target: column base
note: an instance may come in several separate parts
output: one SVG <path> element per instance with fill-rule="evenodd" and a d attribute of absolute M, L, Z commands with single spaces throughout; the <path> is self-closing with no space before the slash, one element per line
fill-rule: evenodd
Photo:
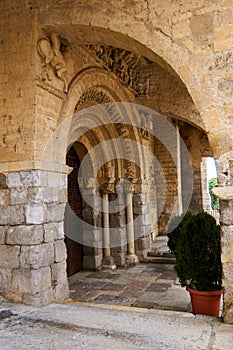
<path fill-rule="evenodd" d="M 105 270 L 115 270 L 116 268 L 115 262 L 113 257 L 111 256 L 107 257 L 104 257 L 103 259 L 103 263 L 102 268 Z"/>
<path fill-rule="evenodd" d="M 126 256 L 126 264 L 131 265 L 135 265 L 139 263 L 139 260 L 137 255 L 135 254 L 130 254 Z"/>

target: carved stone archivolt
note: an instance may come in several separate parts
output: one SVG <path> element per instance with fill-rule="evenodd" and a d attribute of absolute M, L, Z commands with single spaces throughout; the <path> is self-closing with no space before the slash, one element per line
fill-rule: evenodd
<path fill-rule="evenodd" d="M 146 59 L 141 56 L 135 53 L 119 48 L 115 48 L 110 46 L 96 45 L 86 45 L 86 48 L 89 52 L 101 66 L 105 69 L 110 71 L 115 74 L 124 85 L 128 88 L 134 91 L 135 95 L 143 95 L 148 94 L 149 90 L 149 78 L 150 74 L 147 72 L 139 73 L 141 61 Z"/>
<path fill-rule="evenodd" d="M 66 75 L 67 71 L 66 63 L 62 54 L 61 49 L 61 43 L 60 38 L 57 34 L 53 33 L 49 37 L 44 37 L 39 40 L 37 46 L 38 52 L 44 61 L 43 68 L 42 80 L 52 81 L 53 73 L 59 79 L 63 82 L 64 87 L 63 88 L 64 92 L 67 92 L 68 88 L 68 84 Z"/>
<path fill-rule="evenodd" d="M 104 103 L 108 103 L 112 101 L 110 99 L 104 91 L 93 88 L 89 89 L 87 89 L 81 96 L 79 99 L 78 103 L 76 104 L 75 111 L 79 110 L 83 104 L 85 104 L 89 102 L 95 102 L 99 104 Z"/>

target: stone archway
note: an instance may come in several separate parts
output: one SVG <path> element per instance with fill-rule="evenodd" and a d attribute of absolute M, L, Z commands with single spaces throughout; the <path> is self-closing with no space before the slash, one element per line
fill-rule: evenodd
<path fill-rule="evenodd" d="M 231 110 L 227 64 L 231 58 L 226 50 L 231 49 L 225 39 L 223 47 L 219 39 L 222 28 L 217 27 L 215 35 L 208 37 L 212 43 L 206 43 L 198 29 L 198 23 L 203 23 L 207 17 L 214 34 L 214 23 L 218 23 L 217 17 L 220 9 L 225 11 L 229 5 L 213 4 L 214 8 L 205 6 L 201 15 L 195 4 L 187 4 L 187 17 L 180 13 L 180 5 L 173 4 L 168 9 L 168 13 L 160 8 L 153 19 L 148 5 L 139 1 L 133 2 L 127 11 L 110 1 L 107 6 L 113 6 L 116 11 L 112 15 L 111 22 L 104 16 L 101 6 L 95 8 L 99 16 L 93 15 L 93 8 L 80 4 L 82 11 L 75 1 L 64 14 L 64 5 L 54 3 L 49 6 L 42 1 L 38 17 L 28 16 L 28 21 L 22 32 L 33 29 L 34 34 L 30 45 L 25 46 L 25 67 L 15 67 L 15 71 L 22 71 L 31 88 L 26 83 L 24 90 L 19 83 L 14 91 L 19 91 L 19 96 L 14 95 L 15 103 L 5 104 L 5 94 L 2 102 L 5 127 L 12 136 L 7 138 L 3 133 L 3 158 L 5 162 L 1 168 L 5 179 L 1 189 L 4 198 L 2 226 L 1 255 L 4 257 L 11 256 L 13 263 L 3 259 L 3 287 L 8 291 L 14 291 L 21 301 L 33 304 L 45 303 L 55 298 L 64 297 L 67 293 L 66 282 L 63 272 L 65 268 L 65 251 L 60 227 L 63 219 L 65 199 L 60 197 L 61 189 L 66 187 L 65 180 L 68 169 L 64 166 L 65 154 L 50 162 L 43 162 L 43 147 L 61 121 L 73 113 L 77 101 L 82 94 L 96 86 L 91 73 L 86 86 L 82 86 L 86 70 L 104 76 L 107 84 L 102 79 L 97 88 L 105 88 L 113 94 L 119 88 L 120 93 L 119 100 L 124 101 L 126 95 L 141 104 L 159 108 L 159 112 L 171 118 L 181 119 L 202 128 L 208 135 L 215 158 L 219 159 L 218 167 L 223 188 L 219 194 L 224 214 L 222 216 L 223 228 L 229 237 L 232 231 L 232 221 L 229 217 L 232 210 L 232 179 Z M 110 69 L 108 52 L 114 53 L 118 52 L 126 58 L 131 59 L 130 52 L 141 56 L 141 61 L 139 78 L 140 82 L 133 91 L 124 60 L 119 77 L 113 75 L 114 66 Z M 52 59 L 52 64 L 44 62 L 42 45 L 38 51 L 43 56 L 35 58 L 35 49 L 38 44 L 37 40 L 42 44 L 56 44 L 58 65 Z M 228 309 L 232 310 L 231 293 L 232 287 L 230 269 L 232 265 L 232 255 L 228 254 L 229 244 L 223 256 L 227 277 L 226 288 L 229 298 Z M 34 287 L 31 282 L 36 275 L 38 280 L 46 274 L 46 283 Z M 13 69 L 8 64 L 8 56 L 4 56 L 4 64 L 9 76 Z M 189 29 L 190 40 L 186 40 L 184 27 Z M 21 237 L 21 229 L 28 233 L 27 239 Z M 104 45 L 104 59 L 98 57 Z M 18 48 L 17 55 L 22 51 L 21 40 Z M 26 98 L 19 102 L 22 90 Z M 97 57 L 88 54 L 94 49 Z M 15 61 L 21 62 L 15 53 Z M 24 277 L 29 283 L 21 283 Z M 200 60 L 205 61 L 200 69 Z M 151 69 L 148 79 L 147 68 Z M 24 102 L 29 108 L 25 111 Z M 12 142 L 16 135 L 17 143 Z M 39 253 L 40 261 L 35 259 Z M 38 11 L 35 5 L 32 11 Z M 63 73 L 68 73 L 68 79 Z M 6 92 L 8 87 L 6 78 Z M 28 99 L 29 89 L 31 93 Z"/>

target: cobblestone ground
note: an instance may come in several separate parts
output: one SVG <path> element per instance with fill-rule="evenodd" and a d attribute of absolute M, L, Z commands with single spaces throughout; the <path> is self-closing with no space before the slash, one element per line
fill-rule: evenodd
<path fill-rule="evenodd" d="M 190 312 L 191 310 L 189 294 L 178 284 L 176 274 L 172 265 L 164 264 L 157 264 L 144 263 L 131 267 L 119 268 L 113 271 L 80 272 L 74 275 L 69 278 L 70 292 L 70 296 L 73 301 L 84 302 L 90 302 L 102 304 L 111 304 L 137 307 L 153 309 L 160 309 L 178 311 L 185 311 Z"/>

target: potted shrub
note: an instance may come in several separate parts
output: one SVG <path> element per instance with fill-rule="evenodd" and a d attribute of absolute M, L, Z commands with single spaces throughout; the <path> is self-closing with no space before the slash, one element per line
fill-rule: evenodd
<path fill-rule="evenodd" d="M 176 247 L 178 244 L 180 239 L 181 233 L 181 231 L 183 227 L 186 223 L 192 216 L 192 213 L 190 212 L 186 212 L 185 214 L 179 215 L 172 218 L 169 223 L 167 231 L 168 240 L 167 244 L 169 248 L 172 253 L 175 253 L 176 249 Z"/>
<path fill-rule="evenodd" d="M 179 239 L 174 252 L 176 257 L 175 269 L 177 273 L 181 286 L 186 286 L 191 298 L 193 313 L 214 316 L 220 316 L 220 303 L 222 291 L 222 277 L 221 254 L 221 247 L 220 226 L 216 224 L 216 220 L 212 216 L 205 212 L 202 212 L 195 215 L 190 216 L 183 225 L 180 231 Z"/>

